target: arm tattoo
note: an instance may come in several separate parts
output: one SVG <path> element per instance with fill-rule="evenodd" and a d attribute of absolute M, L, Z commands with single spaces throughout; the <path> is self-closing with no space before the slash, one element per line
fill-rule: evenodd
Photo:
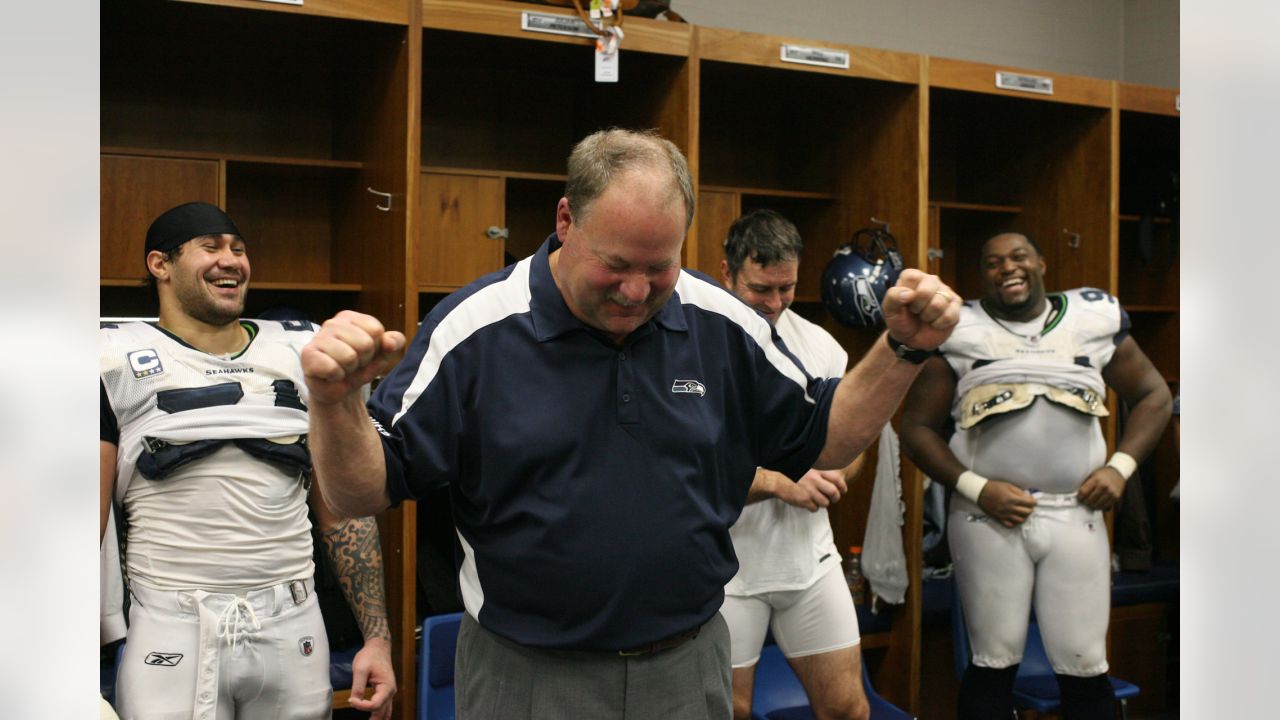
<path fill-rule="evenodd" d="M 385 597 L 383 563 L 376 520 L 371 517 L 341 520 L 322 533 L 323 544 L 337 576 L 344 595 L 353 611 L 366 641 L 379 638 L 391 641 Z"/>

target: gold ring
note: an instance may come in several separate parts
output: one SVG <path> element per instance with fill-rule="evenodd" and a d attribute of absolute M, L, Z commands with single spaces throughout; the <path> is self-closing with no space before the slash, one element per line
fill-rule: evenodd
<path fill-rule="evenodd" d="M 953 296 L 948 292 L 944 290 L 939 290 L 934 294 L 940 295 L 944 297 L 948 303 L 953 299 Z"/>

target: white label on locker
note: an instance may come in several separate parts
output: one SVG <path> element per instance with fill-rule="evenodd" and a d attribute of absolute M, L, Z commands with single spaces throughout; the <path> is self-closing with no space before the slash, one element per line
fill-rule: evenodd
<path fill-rule="evenodd" d="M 1176 111 L 1180 112 L 1181 110 L 1180 98 L 1180 94 L 1175 95 L 1175 107 Z"/>
<path fill-rule="evenodd" d="M 996 88 L 1050 95 L 1054 94 L 1053 87 L 1053 79 L 1049 77 L 1036 76 L 1002 71 L 996 71 Z"/>
<path fill-rule="evenodd" d="M 522 11 L 521 29 L 527 31 L 564 35 L 594 38 L 598 36 L 580 19 L 556 14 L 531 11 Z"/>
<path fill-rule="evenodd" d="M 796 63 L 835 68 L 848 69 L 850 65 L 850 57 L 849 52 L 831 49 L 807 47 L 787 44 L 781 44 L 780 59 L 785 62 Z"/>
<path fill-rule="evenodd" d="M 598 45 L 595 54 L 595 82 L 619 82 L 619 53 L 615 46 L 613 52 L 606 52 Z"/>
<path fill-rule="evenodd" d="M 301 6 L 304 4 L 304 0 L 257 0 L 263 2 L 270 2 L 280 4 L 285 4 L 290 5 Z"/>

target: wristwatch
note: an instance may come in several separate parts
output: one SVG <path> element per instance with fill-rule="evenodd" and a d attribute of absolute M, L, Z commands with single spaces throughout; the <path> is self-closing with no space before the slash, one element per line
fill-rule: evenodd
<path fill-rule="evenodd" d="M 893 338 L 890 334 L 886 333 L 885 336 L 889 347 L 894 353 L 897 358 L 904 360 L 913 364 L 921 364 L 934 354 L 934 351 L 913 348 Z"/>

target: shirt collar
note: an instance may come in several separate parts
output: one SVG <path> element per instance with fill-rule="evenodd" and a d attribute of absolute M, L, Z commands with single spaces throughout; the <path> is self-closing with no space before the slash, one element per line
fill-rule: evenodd
<path fill-rule="evenodd" d="M 530 276 L 531 314 L 538 342 L 546 342 L 574 330 L 590 330 L 569 309 L 551 273 L 549 261 L 549 254 L 560 248 L 561 244 L 556 233 L 551 233 L 531 259 Z M 632 333 L 633 338 L 650 332 L 648 326 L 655 324 L 669 331 L 687 332 L 688 328 L 678 293 L 674 291 L 667 303 L 645 324 Z"/>

